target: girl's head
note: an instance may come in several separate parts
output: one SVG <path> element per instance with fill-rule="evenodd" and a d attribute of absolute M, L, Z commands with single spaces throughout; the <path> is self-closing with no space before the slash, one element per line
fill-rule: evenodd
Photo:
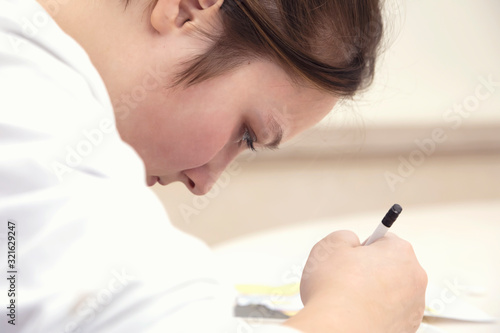
<path fill-rule="evenodd" d="M 379 2 L 372 0 L 242 0 L 227 0 L 222 2 L 211 0 L 211 3 L 220 4 L 219 14 L 220 28 L 204 33 L 211 42 L 207 50 L 186 62 L 188 66 L 179 73 L 178 82 L 190 85 L 217 76 L 234 69 L 250 59 L 265 59 L 277 64 L 289 74 L 294 81 L 310 85 L 336 96 L 351 96 L 362 86 L 370 82 L 374 73 L 374 66 L 377 47 L 381 38 L 382 27 Z"/>
<path fill-rule="evenodd" d="M 104 80 L 114 105 L 118 129 L 123 139 L 135 148 L 145 162 L 148 184 L 182 181 L 195 194 L 206 193 L 233 158 L 245 149 L 271 149 L 320 121 L 333 107 L 338 99 L 350 96 L 370 82 L 374 73 L 375 55 L 383 32 L 378 0 L 132 0 L 87 2 L 82 0 L 69 2 L 52 15 L 65 31 L 71 35 L 85 48 Z"/>

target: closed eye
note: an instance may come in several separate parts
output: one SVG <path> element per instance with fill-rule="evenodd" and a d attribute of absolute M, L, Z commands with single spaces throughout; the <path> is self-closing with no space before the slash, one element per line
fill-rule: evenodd
<path fill-rule="evenodd" d="M 246 127 L 243 135 L 241 139 L 240 143 L 245 142 L 248 148 L 252 151 L 256 151 L 254 144 L 257 140 L 248 127 Z"/>

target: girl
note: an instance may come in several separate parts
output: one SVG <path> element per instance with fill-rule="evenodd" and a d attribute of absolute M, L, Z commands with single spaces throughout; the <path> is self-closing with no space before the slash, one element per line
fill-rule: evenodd
<path fill-rule="evenodd" d="M 341 98 L 349 97 L 369 83 L 374 73 L 375 55 L 383 31 L 378 0 L 111 0 L 107 1 L 63 0 L 0 0 L 0 53 L 1 129 L 0 220 L 17 230 L 14 267 L 16 280 L 17 296 L 5 300 L 16 307 L 1 324 L 14 332 L 239 332 L 250 329 L 272 332 L 415 332 L 422 318 L 426 277 L 409 244 L 392 234 L 364 248 L 355 234 L 345 231 L 332 233 L 313 248 L 300 286 L 304 309 L 282 325 L 259 328 L 243 326 L 231 320 L 231 300 L 205 245 L 171 227 L 161 205 L 145 186 L 180 181 L 196 195 L 207 193 L 225 167 L 244 149 L 273 149 L 322 119 Z"/>

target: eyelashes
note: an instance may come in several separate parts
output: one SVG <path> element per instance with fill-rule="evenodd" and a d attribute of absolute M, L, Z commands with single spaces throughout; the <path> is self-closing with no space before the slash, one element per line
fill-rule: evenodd
<path fill-rule="evenodd" d="M 248 148 L 252 151 L 256 151 L 254 144 L 257 140 L 253 134 L 248 127 L 245 127 L 245 129 L 242 137 L 240 141 L 240 143 L 245 142 Z"/>

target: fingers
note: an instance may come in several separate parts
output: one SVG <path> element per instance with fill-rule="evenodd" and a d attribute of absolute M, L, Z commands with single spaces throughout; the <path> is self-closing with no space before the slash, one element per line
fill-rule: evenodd
<path fill-rule="evenodd" d="M 398 257 L 402 258 L 406 258 L 406 260 L 413 263 L 412 266 L 415 270 L 412 275 L 414 279 L 414 284 L 418 287 L 422 288 L 425 290 L 428 282 L 428 278 L 426 273 L 419 263 L 413 247 L 409 242 L 401 238 L 393 233 L 387 233 L 386 235 L 368 246 L 371 247 L 377 247 L 384 251 L 389 251 L 393 254 L 397 254 Z"/>
<path fill-rule="evenodd" d="M 358 237 L 354 232 L 346 230 L 336 231 L 331 233 L 327 236 L 321 241 L 336 247 L 355 247 L 360 246 L 360 241 Z"/>
<path fill-rule="evenodd" d="M 347 230 L 341 230 L 333 232 L 324 238 L 321 242 L 324 242 L 333 246 L 337 246 L 341 247 L 343 246 L 352 247 L 356 247 L 365 244 L 366 240 L 361 244 L 358 237 L 354 232 Z M 382 241 L 385 242 L 406 242 L 394 233 L 389 232 L 378 240 L 373 243 Z"/>
<path fill-rule="evenodd" d="M 328 246 L 329 247 L 357 247 L 364 244 L 366 240 L 361 244 L 358 237 L 354 232 L 347 230 L 339 230 L 331 233 L 320 241 L 318 244 L 322 247 Z M 378 243 L 377 247 L 378 246 L 393 246 L 396 244 L 407 243 L 406 241 L 395 234 L 388 231 L 388 233 L 370 245 L 371 246 L 376 243 Z"/>
<path fill-rule="evenodd" d="M 344 230 L 342 231 L 337 231 L 330 234 L 314 245 L 310 253 L 307 266 L 304 270 L 303 277 L 316 270 L 330 260 L 330 257 L 343 249 L 349 249 L 360 245 L 359 238 L 353 232 Z"/>
<path fill-rule="evenodd" d="M 385 236 L 381 238 L 369 245 L 369 246 L 384 247 L 390 247 L 397 251 L 404 250 L 410 251 L 413 252 L 413 248 L 409 242 L 393 233 L 388 232 Z"/>

